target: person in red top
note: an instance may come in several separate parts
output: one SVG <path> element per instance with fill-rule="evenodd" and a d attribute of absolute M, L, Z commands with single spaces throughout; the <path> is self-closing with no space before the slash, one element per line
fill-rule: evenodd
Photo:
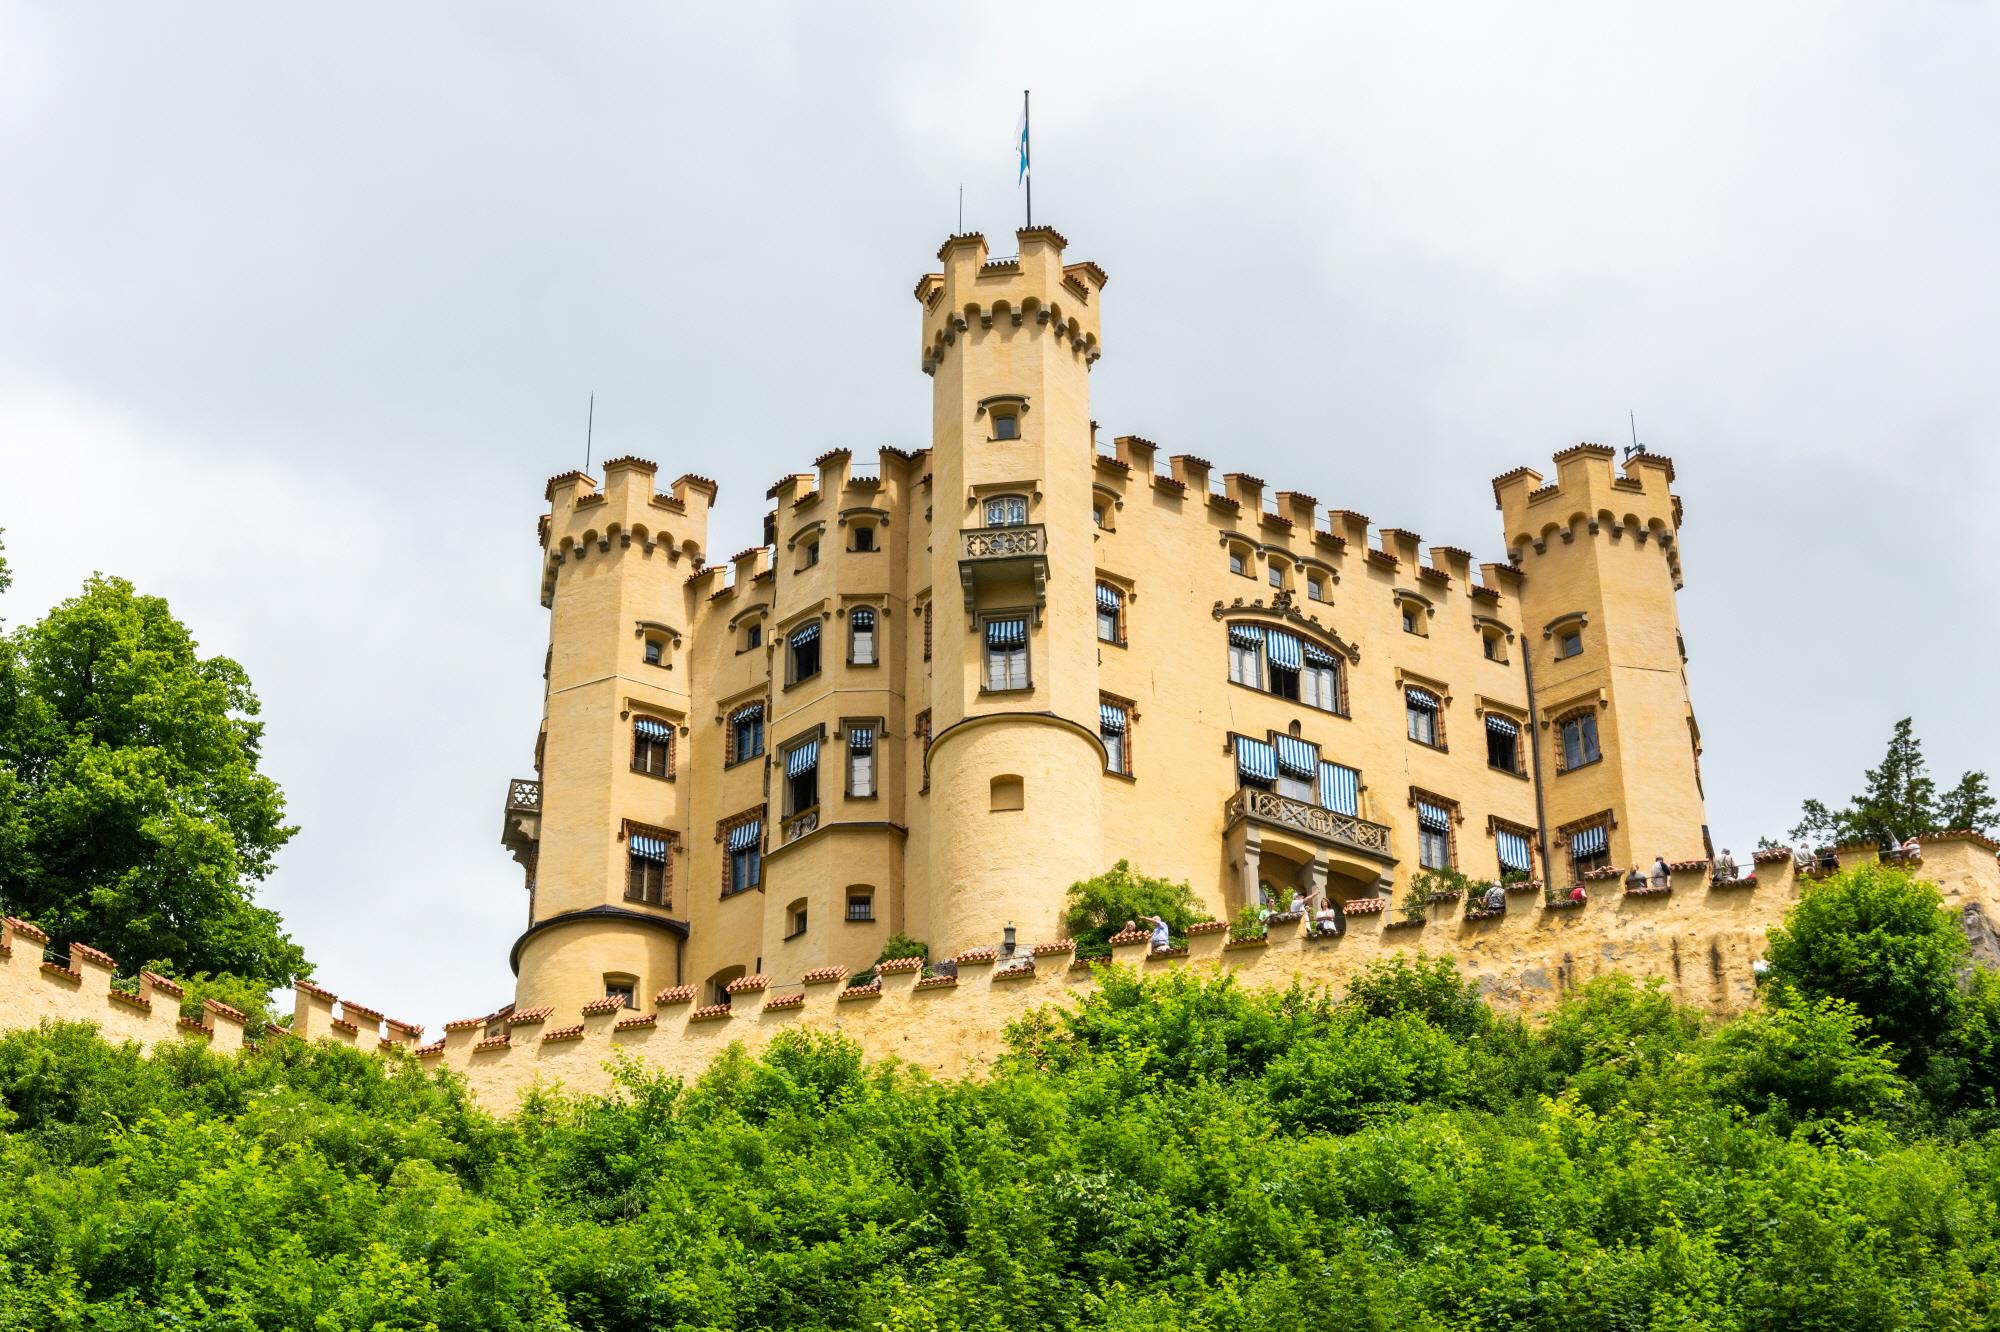
<path fill-rule="evenodd" d="M 1583 884 L 1579 881 L 1569 892 L 1567 900 L 1573 903 L 1582 903 L 1587 901 L 1587 892 Z"/>

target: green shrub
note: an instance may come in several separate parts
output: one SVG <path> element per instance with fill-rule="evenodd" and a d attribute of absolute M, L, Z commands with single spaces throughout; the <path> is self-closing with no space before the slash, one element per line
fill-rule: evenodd
<path fill-rule="evenodd" d="M 1188 925 L 1207 918 L 1189 884 L 1140 874 L 1132 869 L 1128 861 L 1120 859 L 1108 872 L 1072 885 L 1068 891 L 1063 923 L 1081 958 L 1103 958 L 1111 956 L 1109 940 L 1129 922 L 1137 923 L 1149 915 L 1165 919 L 1174 938 L 1184 937 Z"/>

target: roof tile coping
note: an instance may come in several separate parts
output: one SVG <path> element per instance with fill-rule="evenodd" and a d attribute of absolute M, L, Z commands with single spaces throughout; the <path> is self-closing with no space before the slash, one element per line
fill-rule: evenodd
<path fill-rule="evenodd" d="M 29 939 L 46 944 L 49 940 L 49 935 L 39 927 L 21 918 L 9 916 L 4 918 L 6 925 L 16 934 Z"/>
<path fill-rule="evenodd" d="M 852 999 L 879 997 L 882 992 L 882 986 L 879 979 L 863 985 L 847 987 L 839 993 L 838 1000 L 843 1002 Z"/>
<path fill-rule="evenodd" d="M 63 976 L 71 980 L 80 982 L 82 977 L 80 972 L 53 961 L 44 961 L 40 964 L 42 970 L 49 973 Z"/>
<path fill-rule="evenodd" d="M 657 1022 L 657 1014 L 653 1013 L 636 1014 L 619 1019 L 614 1025 L 613 1030 L 627 1030 L 650 1027 L 654 1026 Z"/>
<path fill-rule="evenodd" d="M 358 1034 L 359 1028 L 357 1024 L 337 1017 L 331 1019 L 331 1025 L 337 1029 L 352 1034 Z"/>
<path fill-rule="evenodd" d="M 1671 862 L 1668 866 L 1669 870 L 1688 871 L 1705 870 L 1710 867 L 1711 862 L 1706 859 L 1693 859 Z"/>
<path fill-rule="evenodd" d="M 991 978 L 994 982 L 1031 978 L 1036 975 L 1037 969 L 1032 957 L 1012 960 L 1005 966 L 994 972 Z"/>
<path fill-rule="evenodd" d="M 1149 937 L 1148 932 L 1135 930 L 1133 931 L 1122 931 L 1111 936 L 1108 941 L 1112 945 L 1136 943 L 1146 941 Z"/>
<path fill-rule="evenodd" d="M 176 1019 L 176 1026 L 181 1029 L 199 1032 L 212 1037 L 214 1033 L 212 1027 L 200 1021 L 183 1016 Z"/>
<path fill-rule="evenodd" d="M 352 1020 L 358 1017 L 368 1019 L 375 1022 L 381 1021 L 384 1015 L 380 1011 L 369 1008 L 349 1000 L 342 1000 L 342 1016 Z"/>
<path fill-rule="evenodd" d="M 1045 956 L 1065 952 L 1074 952 L 1076 946 L 1074 940 L 1067 938 L 1033 945 L 1030 951 L 1030 957 L 1036 957 Z"/>
<path fill-rule="evenodd" d="M 337 1002 L 339 996 L 309 981 L 310 980 L 294 980 L 293 986 L 295 990 L 323 1000 L 329 1003 Z"/>
<path fill-rule="evenodd" d="M 248 1015 L 243 1011 L 218 1000 L 207 998 L 202 1001 L 203 1010 L 211 1015 L 225 1017 L 240 1024 L 247 1024 L 249 1020 Z"/>
<path fill-rule="evenodd" d="M 729 982 L 725 987 L 725 992 L 731 995 L 765 990 L 771 985 L 771 979 L 767 974 L 757 973 Z"/>
<path fill-rule="evenodd" d="M 440 1040 L 417 1048 L 414 1052 L 418 1058 L 427 1058 L 441 1056 L 444 1051 L 444 1042 Z M 544 1041 L 550 1039 L 549 1035 L 544 1035 Z"/>
<path fill-rule="evenodd" d="M 416 1024 L 393 1018 L 384 1017 L 384 1021 L 387 1026 L 413 1038 L 421 1034 L 425 1028 L 420 1024 Z"/>
<path fill-rule="evenodd" d="M 918 990 L 955 987 L 958 983 L 958 978 L 954 975 L 933 975 L 919 980 L 914 988 Z"/>
<path fill-rule="evenodd" d="M 712 1004 L 699 1007 L 691 1012 L 688 1019 L 691 1022 L 696 1022 L 728 1018 L 733 1014 L 729 1004 Z"/>
<path fill-rule="evenodd" d="M 448 1021 L 444 1024 L 443 1031 L 450 1032 L 478 1029 L 483 1028 L 486 1024 L 486 1018 L 468 1018 Z"/>
<path fill-rule="evenodd" d="M 482 1050 L 504 1048 L 511 1046 L 509 1038 L 505 1033 L 498 1035 L 484 1038 L 473 1045 L 473 1050 Z"/>
<path fill-rule="evenodd" d="M 908 958 L 893 959 L 880 963 L 876 968 L 878 975 L 899 974 L 907 972 L 920 971 L 924 965 L 924 959 L 912 957 Z"/>
<path fill-rule="evenodd" d="M 124 1003 L 145 1010 L 150 1010 L 152 1005 L 150 999 L 135 993 L 125 991 L 114 987 L 107 992 L 112 1000 Z"/>
<path fill-rule="evenodd" d="M 180 983 L 150 970 L 141 970 L 140 978 L 150 984 L 156 990 L 177 998 L 185 997 L 185 989 Z"/>
<path fill-rule="evenodd" d="M 1386 909 L 1387 899 L 1380 897 L 1356 899 L 1343 904 L 1343 914 L 1353 915 L 1374 914 L 1379 913 Z"/>
<path fill-rule="evenodd" d="M 543 1044 L 572 1040 L 583 1039 L 586 1030 L 584 1024 L 579 1023 L 573 1025 L 545 1031 L 541 1038 Z M 442 1041 L 434 1046 L 424 1047 L 418 1051 L 420 1056 L 432 1050 L 442 1051 Z"/>
<path fill-rule="evenodd" d="M 695 985 L 686 984 L 662 989 L 654 998 L 655 1007 L 673 1005 L 692 1001 L 696 997 L 697 989 Z"/>
<path fill-rule="evenodd" d="M 1788 859 L 1793 855 L 1790 847 L 1777 847 L 1757 850 L 1752 857 L 1754 864 L 1766 864 Z"/>
<path fill-rule="evenodd" d="M 1194 922 L 1188 926 L 1186 932 L 1189 936 L 1225 932 L 1229 927 L 1227 922 L 1218 920 Z"/>
<path fill-rule="evenodd" d="M 74 942 L 69 946 L 72 960 L 81 959 L 102 967 L 115 969 L 115 961 L 110 955 L 83 943 Z"/>
<path fill-rule="evenodd" d="M 803 1007 L 805 1000 L 805 995 L 800 993 L 767 999 L 763 1006 L 763 1011 L 774 1011 Z"/>
<path fill-rule="evenodd" d="M 1502 598 L 1501 590 L 1482 584 L 1473 584 L 1468 589 L 1470 595 L 1483 600 L 1497 602 Z"/>
<path fill-rule="evenodd" d="M 545 1021 L 554 1012 L 553 1005 L 516 1011 L 506 1019 L 505 1024 L 509 1028 L 519 1025 L 528 1025 Z"/>
<path fill-rule="evenodd" d="M 962 951 L 953 960 L 961 965 L 990 963 L 998 960 L 998 948 L 994 946 L 984 946 Z"/>
<path fill-rule="evenodd" d="M 804 973 L 801 978 L 802 983 L 809 985 L 839 981 L 846 979 L 850 969 L 842 965 L 836 965 L 813 969 Z"/>
<path fill-rule="evenodd" d="M 606 996 L 586 1002 L 581 1007 L 581 1011 L 586 1017 L 614 1012 L 624 1007 L 624 1001 L 616 996 Z"/>

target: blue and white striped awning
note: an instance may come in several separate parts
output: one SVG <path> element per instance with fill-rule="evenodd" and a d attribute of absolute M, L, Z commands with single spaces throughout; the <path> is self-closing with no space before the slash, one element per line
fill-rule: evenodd
<path fill-rule="evenodd" d="M 817 621 L 810 621 L 793 631 L 789 640 L 793 646 L 803 646 L 816 641 L 819 637 L 820 627 Z"/>
<path fill-rule="evenodd" d="M 1104 582 L 1098 582 L 1095 589 L 1097 606 L 1106 612 L 1116 612 L 1122 604 L 1122 595 L 1118 589 Z"/>
<path fill-rule="evenodd" d="M 875 611 L 867 607 L 858 607 L 849 612 L 850 627 L 858 631 L 872 631 L 875 626 Z"/>
<path fill-rule="evenodd" d="M 1275 781 L 1277 773 L 1276 754 L 1272 746 L 1262 741 L 1239 735 L 1235 737 L 1236 754 L 1240 774 L 1246 777 L 1264 781 Z"/>
<path fill-rule="evenodd" d="M 1511 737 L 1518 736 L 1519 732 L 1519 725 L 1511 719 L 1489 712 L 1485 718 L 1487 728 L 1494 733 Z"/>
<path fill-rule="evenodd" d="M 797 777 L 816 766 L 819 749 L 818 738 L 813 738 L 802 743 L 788 753 L 786 767 L 787 777 Z"/>
<path fill-rule="evenodd" d="M 1117 734 L 1123 733 L 1127 726 L 1127 715 L 1125 709 L 1114 704 L 1100 703 L 1100 723 L 1102 732 Z"/>
<path fill-rule="evenodd" d="M 1292 736 L 1279 734 L 1272 737 L 1275 746 L 1278 768 L 1287 775 L 1310 781 L 1317 773 L 1319 762 L 1318 746 Z"/>
<path fill-rule="evenodd" d="M 1515 870 L 1532 873 L 1532 852 L 1528 838 L 1519 833 L 1499 828 L 1495 834 L 1499 862 L 1503 870 Z"/>
<path fill-rule="evenodd" d="M 1267 628 L 1264 633 L 1268 656 L 1273 666 L 1294 670 L 1300 669 L 1302 662 L 1302 641 L 1295 635 L 1279 629 Z"/>
<path fill-rule="evenodd" d="M 1307 667 L 1316 668 L 1330 667 L 1336 664 L 1336 658 L 1311 642 L 1303 642 L 1302 646 L 1304 663 Z"/>
<path fill-rule="evenodd" d="M 1406 688 L 1406 699 L 1410 706 L 1433 711 L 1439 707 L 1439 702 L 1436 696 L 1424 689 L 1411 686 Z"/>
<path fill-rule="evenodd" d="M 757 847 L 761 840 L 761 820 L 753 820 L 739 825 L 729 831 L 727 844 L 730 852 L 739 852 Z"/>
<path fill-rule="evenodd" d="M 1255 648 L 1261 645 L 1263 638 L 1263 631 L 1259 626 L 1243 624 L 1231 624 L 1228 628 L 1229 639 L 1232 645 L 1241 648 Z"/>
<path fill-rule="evenodd" d="M 761 719 L 763 712 L 763 703 L 753 703 L 738 709 L 732 716 L 732 722 L 743 722 Z"/>
<path fill-rule="evenodd" d="M 1600 825 L 1584 829 L 1571 836 L 1571 853 L 1573 857 L 1587 857 L 1605 853 L 1608 849 L 1608 831 L 1605 826 Z"/>
<path fill-rule="evenodd" d="M 1330 811 L 1358 817 L 1358 794 L 1360 771 L 1338 764 L 1323 761 L 1318 772 L 1322 806 Z"/>
<path fill-rule="evenodd" d="M 656 862 L 664 862 L 667 858 L 667 843 L 665 839 L 645 834 L 634 832 L 628 836 L 628 851 L 633 857 Z"/>
<path fill-rule="evenodd" d="M 1025 646 L 1027 639 L 1027 622 L 1025 618 L 991 619 L 986 624 L 986 640 L 989 648 L 1007 650 Z"/>
<path fill-rule="evenodd" d="M 857 752 L 871 751 L 874 745 L 875 733 L 873 726 L 849 725 L 846 730 L 850 750 Z"/>
<path fill-rule="evenodd" d="M 650 741 L 665 742 L 671 738 L 672 729 L 668 724 L 651 718 L 640 717 L 634 719 L 634 731 L 639 738 Z"/>
<path fill-rule="evenodd" d="M 1450 832 L 1450 814 L 1446 808 L 1432 803 L 1419 801 L 1417 806 L 1419 825 L 1425 829 L 1434 832 Z"/>

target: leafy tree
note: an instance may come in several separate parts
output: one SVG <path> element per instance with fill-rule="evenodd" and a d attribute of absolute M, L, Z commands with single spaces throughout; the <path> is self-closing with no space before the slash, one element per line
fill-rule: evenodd
<path fill-rule="evenodd" d="M 1812 1000 L 1797 999 L 1745 1016 L 1721 1030 L 1706 1057 L 1711 1093 L 1721 1101 L 1767 1117 L 1777 1132 L 1829 1120 L 1879 1118 L 1904 1099 L 1907 1088 L 1890 1050 L 1866 1033 L 1869 1025 L 1853 1005 L 1831 996 Z"/>
<path fill-rule="evenodd" d="M 1077 957 L 1110 957 L 1110 938 L 1130 923 L 1147 916 L 1157 916 L 1166 920 L 1173 935 L 1183 935 L 1187 926 L 1202 918 L 1200 904 L 1189 884 L 1145 875 L 1134 871 L 1127 860 L 1121 859 L 1107 872 L 1069 887 L 1063 925 L 1077 945 Z"/>
<path fill-rule="evenodd" d="M 1943 904 L 1938 889 L 1901 868 L 1868 864 L 1844 870 L 1809 888 L 1782 925 L 1769 931 L 1767 953 L 1774 996 L 1794 994 L 1809 1003 L 1832 998 L 1852 1004 L 1875 1034 L 1894 1048 L 1907 1069 L 1920 1066 L 1956 1020 L 1962 1000 L 1958 977 L 1970 950 L 1966 937 Z"/>
<path fill-rule="evenodd" d="M 1493 1014 L 1481 998 L 1477 984 L 1462 977 L 1452 957 L 1419 955 L 1413 959 L 1397 955 L 1375 960 L 1350 982 L 1343 999 L 1345 1006 L 1364 1016 L 1378 1019 L 1412 1014 L 1453 1037 L 1464 1039 L 1484 1034 L 1493 1024 Z"/>
<path fill-rule="evenodd" d="M 1865 771 L 1863 790 L 1844 808 L 1834 809 L 1813 798 L 1804 802 L 1801 820 L 1791 831 L 1792 839 L 1842 844 L 1869 841 L 1883 843 L 1927 830 L 1965 828 L 1986 833 L 1995 825 L 1996 807 L 1983 772 L 1969 772 L 1941 799 L 1927 766 L 1910 717 L 1897 722 L 1882 763 Z"/>
<path fill-rule="evenodd" d="M 181 974 L 226 974 L 276 987 L 310 972 L 303 954 L 282 930 L 278 915 L 252 901 L 252 886 L 270 872 L 274 855 L 296 830 L 284 825 L 282 793 L 258 768 L 262 730 L 257 699 L 242 667 L 226 657 L 199 657 L 194 639 L 160 598 L 140 595 L 123 579 L 95 576 L 80 594 L 0 642 L 0 905 L 45 927 L 58 942 L 83 941 L 111 952 L 126 968 L 148 965 Z"/>
<path fill-rule="evenodd" d="M 1540 1034 L 1551 1074 L 1587 1105 L 1601 1112 L 1624 1100 L 1650 1101 L 1656 1084 L 1698 1045 L 1705 1029 L 1701 1014 L 1676 1004 L 1657 978 L 1643 985 L 1622 974 L 1594 978 L 1569 997 L 1552 1013 Z"/>

